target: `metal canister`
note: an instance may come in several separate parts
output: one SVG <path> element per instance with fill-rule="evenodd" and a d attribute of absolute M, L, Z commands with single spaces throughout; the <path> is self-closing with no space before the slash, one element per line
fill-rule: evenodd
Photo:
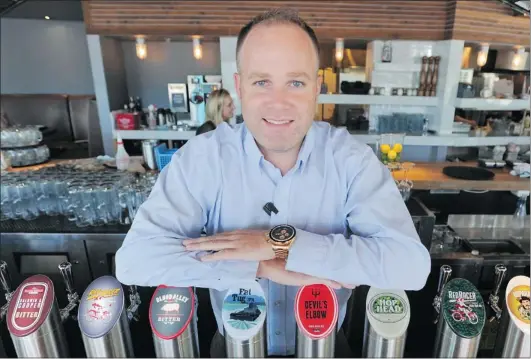
<path fill-rule="evenodd" d="M 326 285 L 319 284 L 302 286 L 296 294 L 294 311 L 297 325 L 296 344 L 296 350 L 295 357 L 306 358 L 329 358 L 334 356 L 335 346 L 335 341 L 339 309 L 337 297 L 335 291 Z"/>
<path fill-rule="evenodd" d="M 149 319 L 152 331 L 156 356 L 160 358 L 199 358 L 199 347 L 196 333 L 195 296 L 192 288 L 180 288 L 161 285 L 155 291 L 152 297 L 149 309 Z"/>
<path fill-rule="evenodd" d="M 392 290 L 383 290 L 371 287 L 368 293 L 366 301 L 366 314 L 363 347 L 363 357 L 368 358 L 401 358 L 404 354 L 407 332 L 410 319 L 410 308 L 407 296 L 404 291 Z"/>
<path fill-rule="evenodd" d="M 124 290 L 121 284 L 113 276 L 103 276 L 93 281 L 84 292 L 80 302 L 78 314 L 78 320 L 87 357 L 117 358 L 130 357 L 134 357 L 132 342 L 129 326 L 129 322 L 125 305 L 125 299 Z"/>
<path fill-rule="evenodd" d="M 441 318 L 438 321 L 437 331 L 433 356 L 437 358 L 469 358 L 477 356 L 481 335 L 485 322 L 485 308 L 482 296 L 472 283 L 465 279 L 457 278 L 448 282 L 444 287 L 441 298 L 440 307 L 440 314 Z"/>
<path fill-rule="evenodd" d="M 223 303 L 222 310 L 222 316 L 227 357 L 232 358 L 264 358 L 267 354 L 267 345 L 265 327 L 267 305 L 263 290 L 258 282 L 254 281 L 250 281 L 228 290 Z"/>
<path fill-rule="evenodd" d="M 18 357 L 69 357 L 59 307 L 55 296 L 53 282 L 45 275 L 35 275 L 24 280 L 14 293 L 7 312 L 7 325 Z"/>
<path fill-rule="evenodd" d="M 157 165 L 155 157 L 154 148 L 158 145 L 158 141 L 156 140 L 143 140 L 142 143 L 142 151 L 144 162 L 149 168 L 153 170 L 157 169 Z"/>
<path fill-rule="evenodd" d="M 505 336 L 501 356 L 504 358 L 528 358 L 531 356 L 530 347 L 530 278 L 525 276 L 516 276 L 509 281 L 506 291 L 505 314 L 509 316 L 508 327 Z"/>

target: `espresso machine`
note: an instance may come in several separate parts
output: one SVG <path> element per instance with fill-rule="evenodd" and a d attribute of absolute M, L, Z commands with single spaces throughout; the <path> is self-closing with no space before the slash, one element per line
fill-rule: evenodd
<path fill-rule="evenodd" d="M 206 102 L 210 93 L 213 91 L 221 89 L 222 85 L 222 77 L 219 75 L 187 75 L 187 86 L 190 116 L 190 119 L 187 124 L 191 127 L 200 127 L 206 120 Z"/>

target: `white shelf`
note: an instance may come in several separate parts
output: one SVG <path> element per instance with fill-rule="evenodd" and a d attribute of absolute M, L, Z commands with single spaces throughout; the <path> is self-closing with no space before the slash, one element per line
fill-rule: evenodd
<path fill-rule="evenodd" d="M 394 96 L 372 95 L 360 95 L 338 94 L 321 94 L 318 98 L 318 104 L 332 104 L 355 105 L 385 105 L 408 106 L 424 106 L 433 107 L 438 105 L 438 97 L 406 96 Z"/>
<path fill-rule="evenodd" d="M 114 136 L 115 139 L 118 132 L 122 139 L 133 140 L 143 140 L 147 139 L 162 140 L 188 140 L 195 136 L 195 131 L 187 131 L 165 130 L 116 130 Z"/>
<path fill-rule="evenodd" d="M 520 136 L 488 137 L 469 137 L 468 134 L 454 134 L 450 135 L 439 135 L 417 136 L 407 136 L 406 135 L 404 145 L 423 146 L 437 146 L 460 147 L 473 147 L 484 146 L 507 145 L 510 143 L 514 143 L 518 145 L 530 145 L 531 141 L 530 137 Z M 379 138 L 379 135 L 374 135 L 352 134 L 359 141 L 368 144 L 376 144 Z"/>
<path fill-rule="evenodd" d="M 406 136 L 405 141 L 405 145 L 430 146 L 470 147 L 502 145 L 506 145 L 512 142 L 518 145 L 530 145 L 531 141 L 529 137 L 520 136 L 492 137 L 469 137 L 468 134 L 453 134 L 451 135 Z M 158 140 L 188 140 L 195 136 L 195 131 L 151 130 L 119 130 L 118 132 L 122 139 L 135 140 L 155 139 Z M 359 141 L 368 144 L 376 144 L 380 135 L 372 134 L 351 134 Z"/>
<path fill-rule="evenodd" d="M 530 99 L 494 99 L 472 98 L 457 98 L 455 101 L 455 108 L 468 109 L 482 110 L 489 111 L 515 111 L 529 109 L 530 107 Z"/>

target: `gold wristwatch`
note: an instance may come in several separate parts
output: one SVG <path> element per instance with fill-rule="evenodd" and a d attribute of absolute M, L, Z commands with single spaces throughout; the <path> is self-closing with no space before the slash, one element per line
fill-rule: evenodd
<path fill-rule="evenodd" d="M 295 240 L 296 236 L 296 231 L 294 227 L 290 225 L 278 225 L 274 227 L 267 233 L 266 238 L 269 243 L 271 243 L 276 258 L 284 259 L 288 258 L 289 250 L 291 246 Z"/>

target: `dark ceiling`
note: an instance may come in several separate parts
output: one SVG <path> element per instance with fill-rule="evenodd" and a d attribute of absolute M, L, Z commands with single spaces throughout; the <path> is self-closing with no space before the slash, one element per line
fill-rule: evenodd
<path fill-rule="evenodd" d="M 45 16 L 49 16 L 51 20 L 79 21 L 83 21 L 82 5 L 80 0 L 55 0 L 27 0 L 23 1 L 9 0 L 0 0 L 0 12 L 3 17 L 14 18 L 37 19 L 44 19 Z"/>

